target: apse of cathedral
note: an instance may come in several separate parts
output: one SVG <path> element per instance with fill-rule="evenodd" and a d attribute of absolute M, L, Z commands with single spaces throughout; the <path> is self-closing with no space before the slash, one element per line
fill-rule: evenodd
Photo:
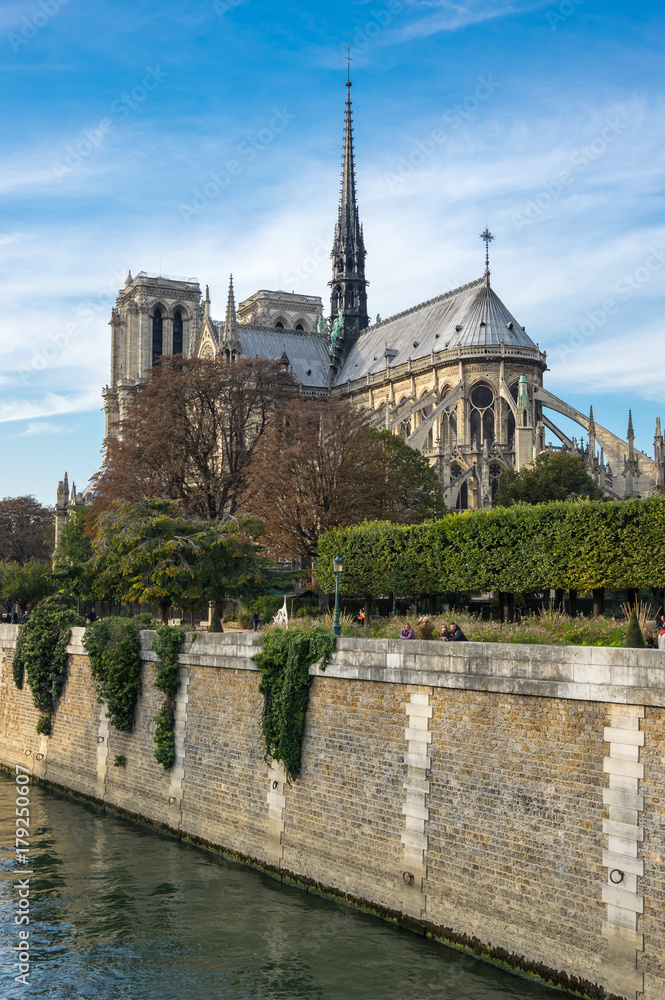
<path fill-rule="evenodd" d="M 173 354 L 202 358 L 222 356 L 231 363 L 244 356 L 284 361 L 305 395 L 347 397 L 366 414 L 369 424 L 402 436 L 408 445 L 420 451 L 437 471 L 450 509 L 489 508 L 503 469 L 525 467 L 544 451 L 560 451 L 581 457 L 590 475 L 609 496 L 619 499 L 642 495 L 663 486 L 665 459 L 659 420 L 656 427 L 653 460 L 635 448 L 631 415 L 625 440 L 595 422 L 592 408 L 588 417 L 552 394 L 542 384 L 548 358 L 502 301 L 491 285 L 489 248 L 493 237 L 487 228 L 481 236 L 485 243 L 485 267 L 481 277 L 386 319 L 371 322 L 368 312 L 368 284 L 365 274 L 366 253 L 357 200 L 350 82 L 347 78 L 341 191 L 333 242 L 330 315 L 325 319 L 320 297 L 263 290 L 236 304 L 232 277 L 223 320 L 214 320 L 207 286 L 203 297 L 198 281 L 147 274 L 128 275 L 111 315 L 111 381 L 104 391 L 107 442 L 114 437 L 137 388 L 159 356 Z M 581 426 L 588 444 L 567 436 L 554 420 L 559 413 Z M 58 507 L 63 513 L 70 503 L 64 481 L 58 491 Z M 546 444 L 546 431 L 558 441 L 558 445 Z"/>

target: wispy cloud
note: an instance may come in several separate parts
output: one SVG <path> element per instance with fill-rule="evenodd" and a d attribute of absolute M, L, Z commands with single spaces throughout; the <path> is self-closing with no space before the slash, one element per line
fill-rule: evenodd
<path fill-rule="evenodd" d="M 30 421 L 26 429 L 18 433 L 16 437 L 39 437 L 53 435 L 59 436 L 72 433 L 78 430 L 78 426 L 69 427 L 61 424 L 55 424 L 46 422 Z"/>
<path fill-rule="evenodd" d="M 98 409 L 100 405 L 100 393 L 91 390 L 83 393 L 67 395 L 48 393 L 38 400 L 22 399 L 0 403 L 0 423 L 7 423 L 25 420 L 35 421 L 40 418 L 66 414 L 84 412 L 94 409 Z"/>
<path fill-rule="evenodd" d="M 397 35 L 401 40 L 406 41 L 445 32 L 455 32 L 472 25 L 476 25 L 489 20 L 515 15 L 542 8 L 547 5 L 546 0 L 525 0 L 521 2 L 508 3 L 483 0 L 470 0 L 466 3 L 453 3 L 448 0 L 418 0 L 410 6 L 415 12 L 424 11 L 423 15 L 398 30 Z"/>

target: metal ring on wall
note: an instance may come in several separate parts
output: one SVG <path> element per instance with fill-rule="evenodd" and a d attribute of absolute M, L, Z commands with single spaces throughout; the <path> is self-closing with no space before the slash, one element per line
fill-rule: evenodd
<path fill-rule="evenodd" d="M 44 756 L 44 754 L 40 753 L 36 755 L 36 760 L 42 760 Z"/>
<path fill-rule="evenodd" d="M 273 790 L 277 789 L 278 785 L 278 781 L 277 780 L 273 780 L 272 785 Z"/>
<path fill-rule="evenodd" d="M 405 884 L 409 885 L 413 884 L 414 880 L 414 875 L 408 871 L 404 871 L 402 877 Z"/>
<path fill-rule="evenodd" d="M 98 736 L 97 739 L 97 743 L 100 744 L 104 743 L 104 739 L 106 739 L 102 736 Z"/>
<path fill-rule="evenodd" d="M 612 869 L 609 874 L 610 881 L 614 884 L 619 884 L 623 881 L 624 877 L 624 872 L 618 869 Z"/>
<path fill-rule="evenodd" d="M 28 756 L 30 756 L 32 752 L 32 751 L 28 749 L 28 750 L 25 751 L 25 755 Z"/>
<path fill-rule="evenodd" d="M 176 800 L 174 796 L 170 796 L 172 797 L 169 797 L 169 804 L 174 804 Z"/>

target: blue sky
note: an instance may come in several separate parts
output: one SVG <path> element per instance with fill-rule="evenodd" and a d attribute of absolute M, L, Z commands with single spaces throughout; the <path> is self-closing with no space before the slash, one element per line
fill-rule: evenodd
<path fill-rule="evenodd" d="M 663 8 L 649 0 L 634 8 L 609 0 L 513 1 L 378 0 L 324 4 L 300 0 L 278 5 L 261 0 L 150 0 L 122 9 L 106 1 L 18 0 L 0 8 L 2 147 L 0 151 L 0 289 L 3 366 L 0 370 L 1 496 L 28 492 L 51 504 L 64 469 L 81 486 L 99 466 L 103 424 L 101 389 L 109 378 L 109 310 L 129 268 L 197 278 L 210 285 L 214 316 L 223 316 L 230 270 L 240 299 L 261 288 L 283 288 L 326 297 L 331 243 L 339 187 L 346 45 L 351 44 L 359 203 L 366 236 L 371 313 L 385 317 L 481 275 L 484 249 L 478 237 L 487 220 L 493 232 L 492 283 L 501 298 L 548 355 L 547 387 L 623 435 L 632 404 L 638 445 L 651 453 L 655 416 L 661 412 L 665 286 Z"/>

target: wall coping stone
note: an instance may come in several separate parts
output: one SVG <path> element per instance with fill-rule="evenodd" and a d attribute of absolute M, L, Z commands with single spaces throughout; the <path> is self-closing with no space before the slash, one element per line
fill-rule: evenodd
<path fill-rule="evenodd" d="M 435 641 L 339 637 L 333 658 L 324 672 L 317 663 L 309 669 L 313 676 L 454 689 L 611 703 L 665 706 L 665 654 L 658 650 L 594 647 L 483 643 L 442 644 Z M 252 658 L 262 645 L 261 633 L 192 633 L 180 658 L 181 663 L 220 669 L 257 670 Z M 150 650 L 154 632 L 144 631 L 141 638 L 141 657 L 153 662 L 157 658 Z M 86 655 L 82 645 L 83 628 L 74 628 L 68 651 L 73 654 Z M 0 625 L 0 641 L 6 648 L 13 644 L 16 626 Z"/>

